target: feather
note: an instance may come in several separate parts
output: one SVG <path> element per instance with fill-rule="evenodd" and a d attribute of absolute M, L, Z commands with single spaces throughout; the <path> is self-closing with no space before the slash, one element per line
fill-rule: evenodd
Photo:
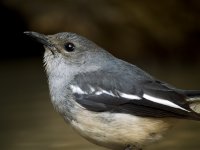
<path fill-rule="evenodd" d="M 186 90 L 182 92 L 187 96 L 187 100 L 189 103 L 190 108 L 197 113 L 200 114 L 200 91 Z"/>
<path fill-rule="evenodd" d="M 87 73 L 83 73 L 75 76 L 74 80 L 71 83 L 71 87 L 76 87 L 75 90 L 80 92 L 73 92 L 73 88 L 71 89 L 76 101 L 86 109 L 97 112 L 106 112 L 104 111 L 126 113 L 139 116 L 156 117 L 174 117 L 192 119 L 199 119 L 200 117 L 191 109 L 189 104 L 186 100 L 186 95 L 178 91 L 166 84 L 148 77 L 141 79 L 141 77 L 132 77 L 131 74 L 126 75 L 126 77 L 118 73 L 114 73 L 110 71 L 99 71 L 91 72 Z"/>

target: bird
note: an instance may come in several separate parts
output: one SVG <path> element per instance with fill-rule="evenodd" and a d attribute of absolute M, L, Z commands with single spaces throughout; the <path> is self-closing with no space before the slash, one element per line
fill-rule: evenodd
<path fill-rule="evenodd" d="M 89 141 L 97 145 L 116 150 L 141 150 L 150 144 L 160 140 L 169 129 L 180 119 L 195 120 L 200 121 L 200 90 L 185 90 L 179 89 L 167 83 L 157 79 L 135 65 L 129 63 L 114 56 L 110 53 L 93 42 L 82 36 L 75 33 L 67 32 L 62 32 L 51 35 L 47 35 L 31 31 L 26 31 L 25 34 L 35 39 L 45 47 L 44 58 L 45 69 L 47 74 L 50 93 L 52 103 L 55 109 L 59 112 L 66 122 L 69 122 L 73 129 L 79 133 L 83 137 Z"/>

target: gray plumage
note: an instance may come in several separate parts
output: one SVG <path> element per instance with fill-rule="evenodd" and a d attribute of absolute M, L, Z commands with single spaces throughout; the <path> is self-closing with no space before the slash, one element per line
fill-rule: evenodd
<path fill-rule="evenodd" d="M 156 79 L 147 73 L 135 66 L 119 59 L 115 57 L 94 43 L 79 35 L 72 33 L 60 33 L 53 35 L 45 35 L 34 32 L 27 32 L 25 33 L 35 38 L 39 41 L 44 44 L 45 50 L 44 60 L 49 82 L 50 93 L 52 102 L 57 111 L 84 137 L 94 143 L 113 149 L 140 149 L 144 146 L 161 138 L 163 133 L 172 125 L 173 120 L 178 119 L 183 119 L 200 120 L 199 110 L 199 103 L 200 91 L 188 91 L 177 89 L 167 84 Z"/>

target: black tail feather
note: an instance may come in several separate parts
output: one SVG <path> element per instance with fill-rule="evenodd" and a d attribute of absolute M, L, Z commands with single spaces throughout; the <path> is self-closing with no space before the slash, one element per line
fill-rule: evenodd
<path fill-rule="evenodd" d="M 200 91 L 198 90 L 185 90 L 187 91 L 183 91 L 183 94 L 187 96 L 188 98 L 192 98 L 199 97 L 200 99 Z"/>

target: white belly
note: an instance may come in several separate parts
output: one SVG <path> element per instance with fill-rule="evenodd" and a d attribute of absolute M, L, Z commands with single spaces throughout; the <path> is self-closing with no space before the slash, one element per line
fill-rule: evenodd
<path fill-rule="evenodd" d="M 72 121 L 71 123 L 74 128 L 84 137 L 90 141 L 99 145 L 106 146 L 104 147 L 119 149 L 123 148 L 127 145 L 130 144 L 141 147 L 142 146 L 152 142 L 158 140 L 162 137 L 162 133 L 168 129 L 169 127 L 169 123 L 168 119 L 163 119 L 143 118 L 139 117 L 130 115 L 128 114 L 112 113 L 95 113 L 84 109 L 78 114 L 76 114 L 76 121 Z"/>

